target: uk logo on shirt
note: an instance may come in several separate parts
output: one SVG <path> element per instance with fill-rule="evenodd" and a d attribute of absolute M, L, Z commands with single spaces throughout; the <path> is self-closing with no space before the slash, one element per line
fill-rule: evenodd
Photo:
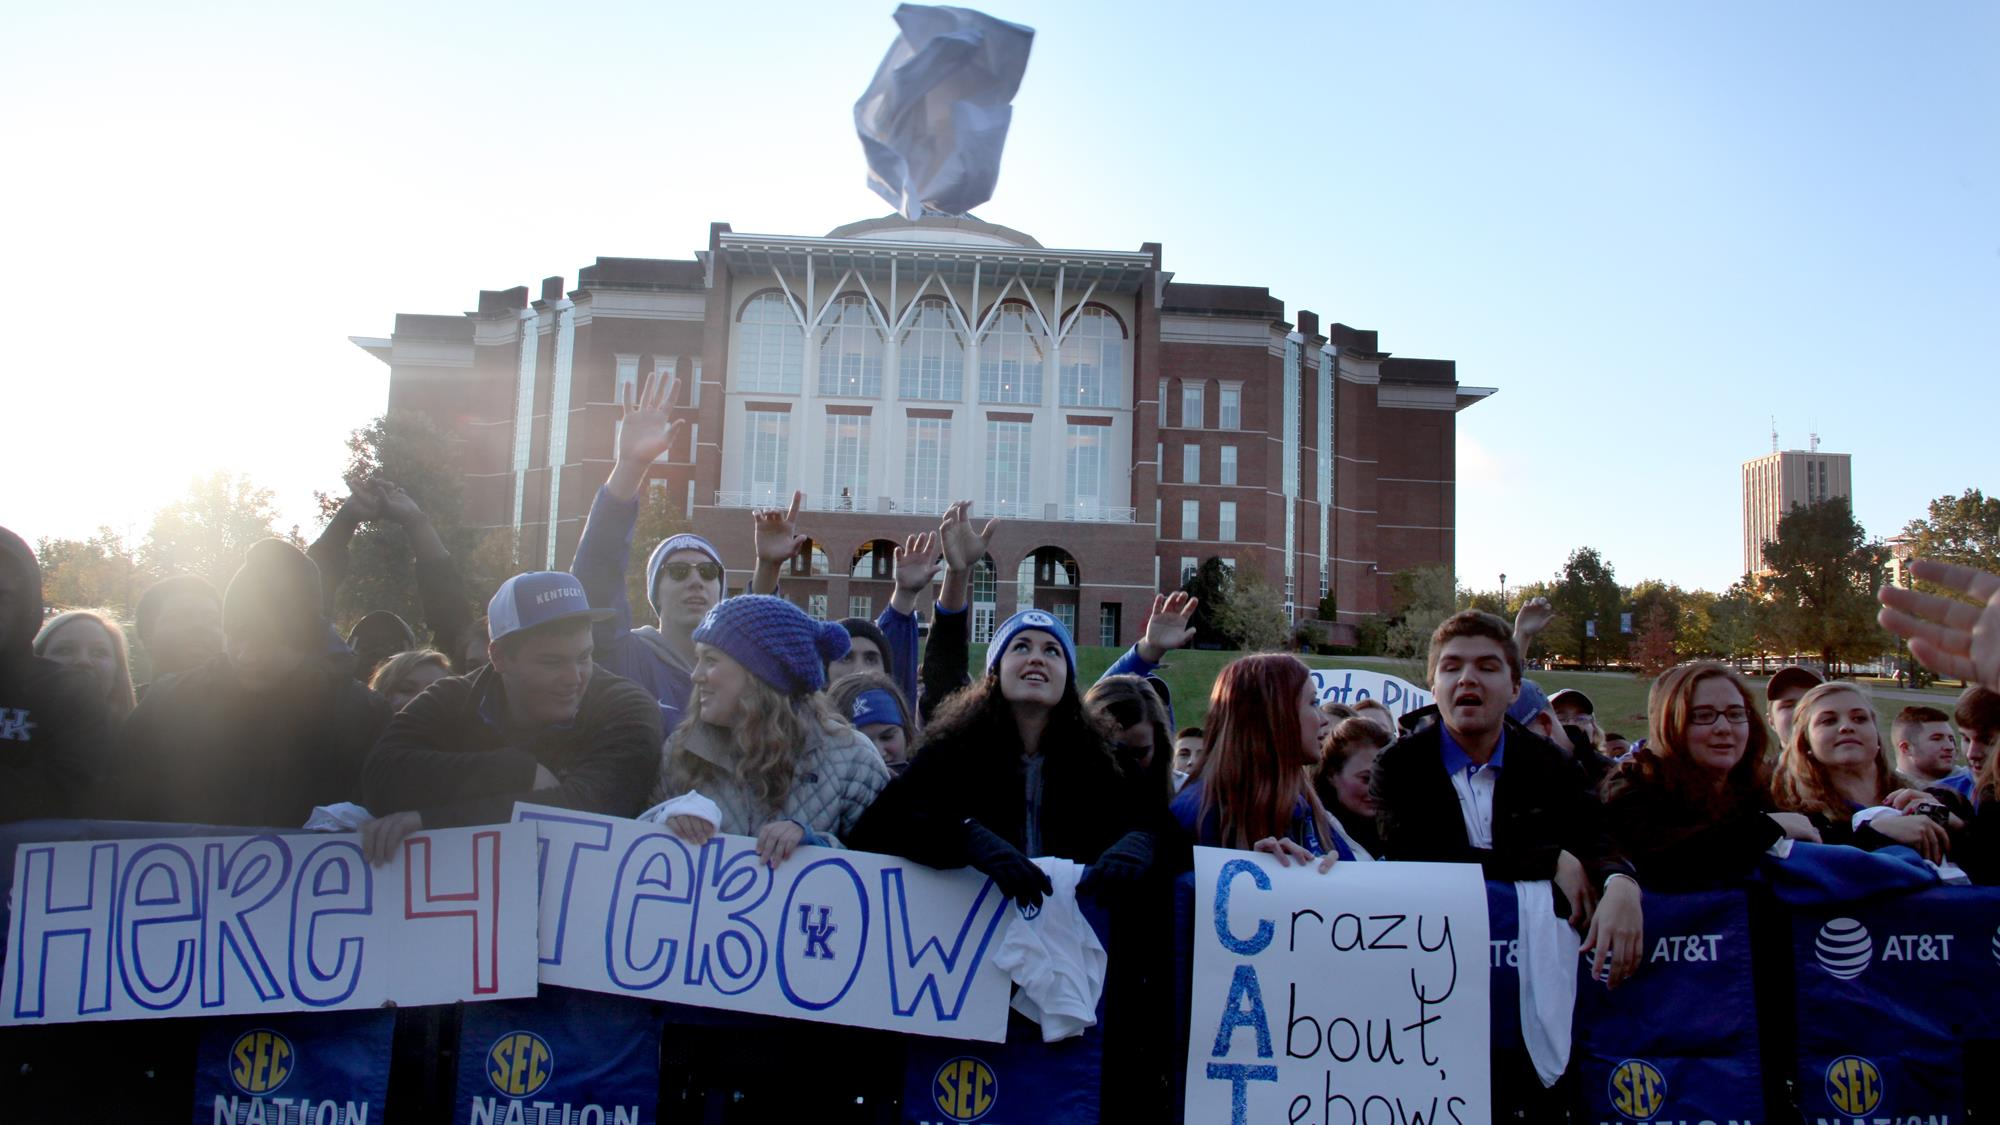
<path fill-rule="evenodd" d="M 0 709 L 0 740 L 25 742 L 32 741 L 31 733 L 37 724 L 29 720 L 29 710 L 20 708 Z"/>

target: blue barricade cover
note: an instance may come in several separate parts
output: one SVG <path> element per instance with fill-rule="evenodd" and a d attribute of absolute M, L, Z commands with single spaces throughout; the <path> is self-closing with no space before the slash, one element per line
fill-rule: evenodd
<path fill-rule="evenodd" d="M 291 1125 L 364 1125 L 382 1121 L 388 1091 L 396 1017 L 394 1009 L 337 1012 L 251 1015 L 202 1019 L 196 1047 L 193 1118 L 196 1125 Z"/>
<path fill-rule="evenodd" d="M 461 1025 L 454 1121 L 457 1125 L 645 1125 L 656 1120 L 663 1007 L 647 1001 L 543 985 L 537 997 L 465 1005 Z"/>

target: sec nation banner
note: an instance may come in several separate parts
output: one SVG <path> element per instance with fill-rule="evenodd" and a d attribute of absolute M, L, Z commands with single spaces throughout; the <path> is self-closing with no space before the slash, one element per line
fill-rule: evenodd
<path fill-rule="evenodd" d="M 1323 874 L 1254 853 L 1197 847 L 1195 854 L 1194 960 L 1184 1119 L 1192 1125 L 1286 1122 L 1295 1125 L 1364 1125 L 1381 1122 L 1475 1125 L 1491 1118 L 1487 895 L 1477 865 L 1350 862 Z"/>
<path fill-rule="evenodd" d="M 972 871 L 939 871 L 895 857 L 816 847 L 801 848 L 774 871 L 759 861 L 752 838 L 720 835 L 695 848 L 650 823 L 518 803 L 514 816 L 540 834 L 540 979 L 547 984 L 699 1006 L 944 1037 L 1000 1042 L 1006 1034 L 1010 979 L 992 964 L 1011 906 L 989 878 Z"/>
<path fill-rule="evenodd" d="M 514 825 L 418 833 L 382 868 L 367 865 L 356 834 L 304 834 L 22 843 L 16 851 L 4 979 L 0 979 L 0 1025 L 367 1008 L 533 995 L 536 917 L 532 832 Z"/>

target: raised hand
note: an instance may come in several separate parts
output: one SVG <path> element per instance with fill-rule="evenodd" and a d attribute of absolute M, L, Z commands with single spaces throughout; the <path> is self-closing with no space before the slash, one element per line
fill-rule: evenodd
<path fill-rule="evenodd" d="M 353 486 L 340 506 L 340 515 L 351 520 L 356 524 L 381 518 L 384 514 L 382 495 L 375 480 L 365 480 Z"/>
<path fill-rule="evenodd" d="M 393 482 L 378 479 L 375 483 L 379 500 L 379 516 L 400 524 L 406 524 L 413 520 L 424 518 L 424 513 L 414 499 L 404 490 Z"/>
<path fill-rule="evenodd" d="M 797 554 L 809 538 L 796 532 L 797 518 L 803 502 L 803 493 L 795 490 L 788 509 L 757 509 L 752 511 L 754 551 L 760 563 L 778 566 Z"/>
<path fill-rule="evenodd" d="M 1877 594 L 1884 607 L 1877 618 L 1884 628 L 1908 640 L 1912 654 L 1931 671 L 2000 692 L 2000 575 L 1960 565 L 1918 558 L 1910 566 L 1914 578 L 1946 587 L 1981 604 L 1971 604 L 1911 589 L 1886 586 Z"/>
<path fill-rule="evenodd" d="M 1190 623 L 1199 605 L 1199 599 L 1183 591 L 1155 596 L 1144 634 L 1138 645 L 1139 656 L 1150 663 L 1158 664 L 1169 651 L 1185 647 L 1193 642 L 1196 632 Z"/>
<path fill-rule="evenodd" d="M 1526 601 L 1516 616 L 1513 632 L 1525 655 L 1526 646 L 1545 629 L 1551 621 L 1555 612 L 1549 599 L 1541 596 Z"/>
<path fill-rule="evenodd" d="M 652 464 L 668 452 L 687 425 L 686 419 L 673 419 L 671 405 L 678 393 L 679 380 L 659 371 L 648 376 L 643 387 L 628 386 L 621 391 L 621 423 L 618 436 L 617 460 L 621 462 L 632 461 L 643 467 Z"/>
<path fill-rule="evenodd" d="M 968 572 L 987 552 L 998 522 L 997 517 L 988 520 L 982 528 L 974 526 L 969 514 L 971 500 L 961 500 L 953 504 L 946 510 L 937 534 L 941 538 L 946 565 L 950 570 Z"/>

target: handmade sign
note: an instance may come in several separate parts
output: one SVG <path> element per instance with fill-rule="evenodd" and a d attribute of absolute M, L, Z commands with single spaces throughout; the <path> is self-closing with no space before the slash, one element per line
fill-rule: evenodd
<path fill-rule="evenodd" d="M 988 877 L 971 871 L 938 871 L 914 862 L 867 853 L 806 846 L 773 870 L 758 858 L 752 838 L 718 835 L 696 848 L 650 823 L 518 803 L 515 820 L 533 825 L 540 838 L 540 978 L 548 984 L 694 1005 L 955 1038 L 998 1042 L 1005 1038 L 1009 981 L 990 961 L 1012 908 Z"/>
<path fill-rule="evenodd" d="M 365 1008 L 524 996 L 535 993 L 534 834 L 512 825 L 425 832 L 408 838 L 389 864 L 375 869 L 365 861 L 357 834 L 303 834 L 23 843 L 16 851 L 4 981 L 0 981 L 0 1023 L 13 1024 Z"/>
<path fill-rule="evenodd" d="M 1399 719 L 1407 713 L 1430 705 L 1434 701 L 1431 693 L 1397 677 L 1376 671 L 1356 669 L 1313 669 L 1310 674 L 1318 702 L 1352 705 L 1364 699 L 1374 699 L 1382 703 Z"/>

